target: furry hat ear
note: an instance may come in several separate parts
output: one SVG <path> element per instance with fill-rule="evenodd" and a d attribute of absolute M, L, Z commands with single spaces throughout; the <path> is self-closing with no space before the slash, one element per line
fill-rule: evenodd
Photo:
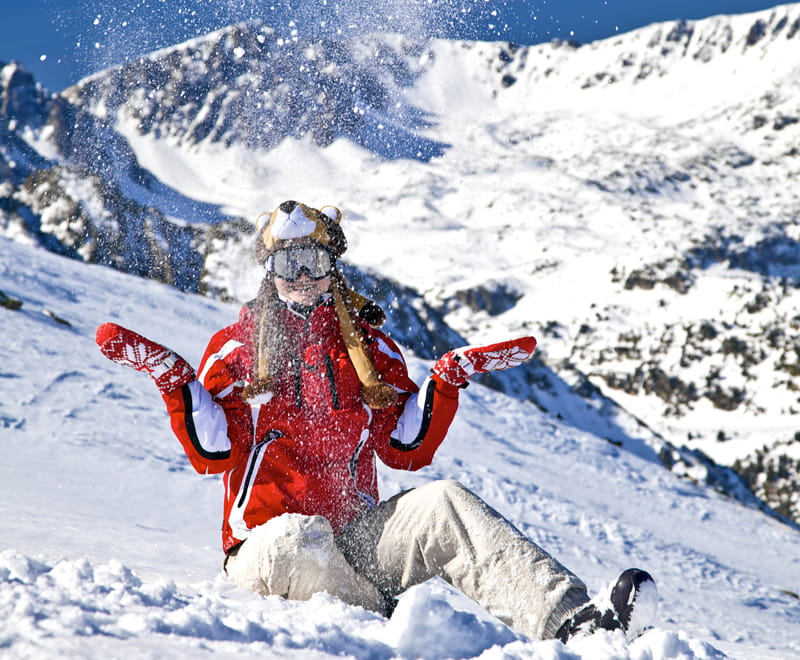
<path fill-rule="evenodd" d="M 320 209 L 320 212 L 330 219 L 332 221 L 339 224 L 341 217 L 341 211 L 337 207 L 333 206 L 325 206 Z"/>
<path fill-rule="evenodd" d="M 271 214 L 267 212 L 263 212 L 257 216 L 256 221 L 256 228 L 259 233 L 262 231 L 269 221 Z"/>

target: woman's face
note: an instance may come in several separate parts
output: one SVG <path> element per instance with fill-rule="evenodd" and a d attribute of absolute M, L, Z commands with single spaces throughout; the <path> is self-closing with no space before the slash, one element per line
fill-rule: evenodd
<path fill-rule="evenodd" d="M 312 305 L 316 303 L 322 295 L 330 289 L 331 281 L 330 275 L 317 280 L 311 279 L 306 272 L 302 272 L 295 281 L 284 280 L 275 274 L 274 280 L 277 291 L 280 296 L 291 302 L 302 305 Z"/>

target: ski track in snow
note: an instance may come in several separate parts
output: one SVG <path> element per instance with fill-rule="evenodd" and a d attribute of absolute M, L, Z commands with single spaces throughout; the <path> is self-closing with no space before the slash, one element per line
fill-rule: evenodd
<path fill-rule="evenodd" d="M 603 633 L 569 644 L 527 641 L 437 579 L 407 592 L 391 621 L 321 594 L 304 604 L 241 592 L 221 577 L 218 531 L 222 491 L 218 478 L 195 475 L 169 431 L 157 392 L 146 377 L 106 361 L 93 344 L 94 328 L 105 319 L 126 324 L 167 343 L 196 363 L 210 333 L 235 318 L 238 308 L 178 293 L 167 287 L 0 239 L 0 289 L 24 302 L 21 311 L 1 310 L 0 430 L 6 452 L 0 471 L 0 647 L 3 657 L 240 657 L 471 658 L 644 659 L 659 658 L 800 658 L 800 600 L 784 592 L 798 591 L 800 535 L 776 522 L 684 480 L 593 435 L 565 426 L 556 418 L 476 384 L 467 391 L 451 434 L 432 466 L 416 474 L 381 470 L 383 495 L 436 478 L 456 478 L 472 488 L 583 579 L 594 592 L 630 564 L 653 572 L 663 596 L 656 627 L 629 645 L 619 636 Z M 419 380 L 430 366 L 411 357 L 412 374 Z M 49 309 L 72 325 L 60 325 L 44 312 Z"/>

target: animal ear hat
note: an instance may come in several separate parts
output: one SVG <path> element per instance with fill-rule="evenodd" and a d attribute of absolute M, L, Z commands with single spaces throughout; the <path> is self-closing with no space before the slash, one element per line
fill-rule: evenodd
<path fill-rule="evenodd" d="M 325 206 L 320 209 L 316 209 L 295 201 L 284 201 L 269 216 L 262 214 L 257 220 L 259 239 L 256 243 L 256 257 L 261 264 L 275 251 L 296 245 L 315 243 L 329 250 L 336 259 L 347 250 L 347 242 L 339 223 L 342 217 L 339 209 L 333 206 Z"/>
<path fill-rule="evenodd" d="M 325 206 L 320 209 L 315 209 L 295 201 L 286 201 L 279 205 L 266 220 L 266 213 L 257 220 L 256 258 L 263 264 L 274 251 L 298 245 L 317 244 L 327 249 L 337 258 L 343 254 L 348 246 L 340 224 L 342 215 L 339 209 L 333 206 Z M 334 269 L 331 275 L 331 289 L 342 335 L 348 354 L 361 382 L 364 400 L 371 408 L 380 409 L 391 405 L 397 400 L 397 391 L 389 385 L 382 382 L 370 358 L 364 342 L 364 335 L 358 324 L 358 320 L 364 320 L 374 326 L 382 325 L 386 316 L 377 304 L 352 290 L 347 284 L 340 270 Z M 254 377 L 267 383 L 269 370 L 264 362 L 268 359 L 262 340 L 267 320 L 263 315 L 257 324 L 261 328 L 256 330 L 257 372 Z"/>

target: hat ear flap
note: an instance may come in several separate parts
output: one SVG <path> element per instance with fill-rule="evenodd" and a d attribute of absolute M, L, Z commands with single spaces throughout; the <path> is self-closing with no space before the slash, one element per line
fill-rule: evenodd
<path fill-rule="evenodd" d="M 277 210 L 274 212 L 262 212 L 256 219 L 256 230 L 254 246 L 254 255 L 257 263 L 261 264 L 265 263 L 269 255 L 274 250 L 274 241 L 269 230 L 270 224 Z"/>
<path fill-rule="evenodd" d="M 366 404 L 372 409 L 381 409 L 392 405 L 397 401 L 398 393 L 392 386 L 382 381 L 380 375 L 376 370 L 365 343 L 364 335 L 354 319 L 355 311 L 352 307 L 353 302 L 353 293 L 349 288 L 340 272 L 335 270 L 332 275 L 332 285 L 331 290 L 340 328 L 348 355 L 362 385 L 362 395 Z"/>

